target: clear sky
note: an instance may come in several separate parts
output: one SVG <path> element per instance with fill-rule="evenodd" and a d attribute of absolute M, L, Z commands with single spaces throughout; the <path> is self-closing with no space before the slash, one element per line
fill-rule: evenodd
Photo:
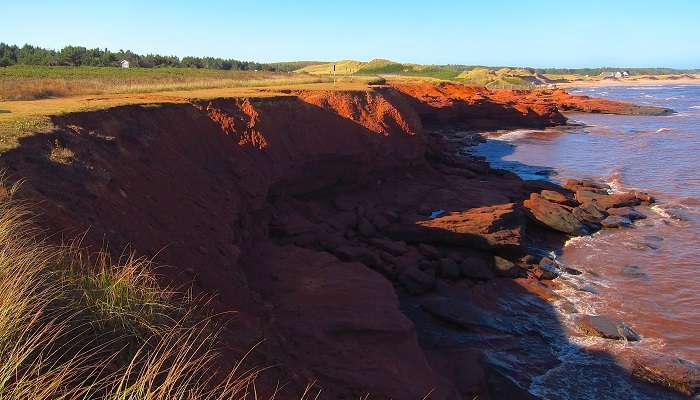
<path fill-rule="evenodd" d="M 21 45 L 27 43 L 50 48 L 60 48 L 67 44 L 173 55 L 214 56 L 260 61 L 321 60 L 389 58 L 395 61 L 442 64 L 448 63 L 546 67 L 618 66 L 700 68 L 700 0 L 520 1 L 372 1 L 262 0 L 230 1 L 158 0 L 82 1 L 0 0 L 0 41 Z"/>

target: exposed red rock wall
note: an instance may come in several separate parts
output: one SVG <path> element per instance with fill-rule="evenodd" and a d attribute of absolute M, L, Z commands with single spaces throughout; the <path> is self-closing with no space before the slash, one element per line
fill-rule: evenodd
<path fill-rule="evenodd" d="M 357 92 L 327 92 L 299 91 L 275 98 L 225 99 L 156 107 L 128 106 L 56 117 L 57 131 L 21 139 L 21 147 L 2 155 L 2 162 L 15 179 L 25 178 L 24 194 L 40 202 L 47 226 L 70 237 L 89 228 L 86 242 L 121 252 L 125 245 L 168 266 L 161 271 L 176 283 L 193 282 L 198 291 L 217 294 L 218 311 L 239 311 L 228 332 L 229 345 L 241 350 L 265 337 L 260 353 L 266 363 L 283 365 L 271 372 L 273 379 L 291 380 L 290 399 L 306 383 L 317 379 L 327 398 L 356 398 L 369 391 L 373 398 L 421 398 L 430 391 L 435 399 L 458 398 L 453 384 L 436 373 L 419 345 L 412 323 L 400 311 L 392 282 L 411 291 L 431 290 L 437 279 L 488 278 L 493 260 L 489 252 L 520 247 L 522 219 L 510 203 L 522 201 L 531 192 L 515 175 L 493 172 L 480 162 L 463 160 L 437 135 L 428 135 L 423 125 L 455 124 L 478 128 L 545 126 L 565 122 L 556 105 L 575 100 L 559 93 L 545 98 L 524 92 L 494 91 L 449 85 L 400 85 Z M 394 240 L 389 233 L 414 225 L 433 209 L 462 212 L 479 206 L 501 211 L 505 205 L 509 221 L 481 212 L 458 214 L 454 232 L 489 232 L 486 248 L 451 248 L 453 236 L 431 246 Z M 473 385 L 466 389 L 479 393 L 479 365 L 470 363 Z M 56 147 L 69 149 L 73 156 L 56 159 L 50 155 Z"/>

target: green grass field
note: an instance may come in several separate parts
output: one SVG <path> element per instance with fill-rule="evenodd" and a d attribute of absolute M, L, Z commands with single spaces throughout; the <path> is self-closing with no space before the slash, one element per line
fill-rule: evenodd
<path fill-rule="evenodd" d="M 249 86 L 268 84 L 288 84 L 322 82 L 322 78 L 304 73 L 283 73 L 182 68 L 131 68 L 127 69 L 108 67 L 57 67 L 16 65 L 0 69 L 0 100 L 25 100 L 91 94 L 120 93 L 139 93 L 160 91 Z"/>

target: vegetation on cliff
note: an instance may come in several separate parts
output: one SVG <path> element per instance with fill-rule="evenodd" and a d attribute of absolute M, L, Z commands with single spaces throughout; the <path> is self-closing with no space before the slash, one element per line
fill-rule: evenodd
<path fill-rule="evenodd" d="M 149 261 L 129 256 L 114 261 L 104 252 L 90 257 L 76 245 L 60 247 L 41 241 L 39 232 L 32 223 L 29 208 L 12 199 L 15 188 L 4 189 L 0 201 L 0 349 L 0 399 L 153 399 L 229 399 L 246 391 L 256 374 L 252 371 L 217 377 L 210 370 L 217 362 L 217 330 L 209 319 L 198 319 L 201 303 L 157 284 Z"/>

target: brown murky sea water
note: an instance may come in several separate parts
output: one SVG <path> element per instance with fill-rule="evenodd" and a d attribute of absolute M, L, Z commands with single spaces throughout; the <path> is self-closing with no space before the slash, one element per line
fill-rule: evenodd
<path fill-rule="evenodd" d="M 585 272 L 579 276 L 567 276 L 562 294 L 583 313 L 613 315 L 622 319 L 643 336 L 637 350 L 662 352 L 700 363 L 700 85 L 661 86 L 589 88 L 571 91 L 580 94 L 672 108 L 678 113 L 668 116 L 625 116 L 582 114 L 569 114 L 570 121 L 579 122 L 582 126 L 533 131 L 524 130 L 493 133 L 487 142 L 473 149 L 473 153 L 486 157 L 494 167 L 513 170 L 527 179 L 597 178 L 608 183 L 615 189 L 640 189 L 653 193 L 659 204 L 641 209 L 649 218 L 637 222 L 632 229 L 602 231 L 591 236 L 571 239 L 557 256 L 558 261 Z M 584 347 L 604 349 L 614 353 L 629 344 L 583 337 L 571 337 L 572 342 Z M 561 319 L 565 322 L 572 317 L 562 313 Z"/>

